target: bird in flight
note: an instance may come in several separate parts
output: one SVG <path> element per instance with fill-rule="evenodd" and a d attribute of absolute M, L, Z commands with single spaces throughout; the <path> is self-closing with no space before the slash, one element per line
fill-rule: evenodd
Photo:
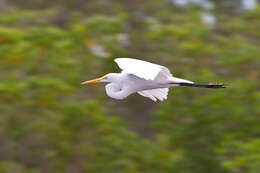
<path fill-rule="evenodd" d="M 185 86 L 195 87 L 210 88 L 225 88 L 225 85 L 221 84 L 212 83 L 204 84 L 196 84 L 191 81 L 179 78 L 172 76 L 171 72 L 166 67 L 148 62 L 141 60 L 129 58 L 117 58 L 113 61 L 115 61 L 121 69 L 121 73 L 110 73 L 102 77 L 91 80 L 85 81 L 81 83 L 82 85 L 99 82 L 104 82 L 108 83 L 105 87 L 106 92 L 109 97 L 116 99 L 121 100 L 136 92 L 141 95 L 145 97 L 149 98 L 154 101 L 158 100 L 163 101 L 167 99 L 168 92 L 170 87 Z"/>

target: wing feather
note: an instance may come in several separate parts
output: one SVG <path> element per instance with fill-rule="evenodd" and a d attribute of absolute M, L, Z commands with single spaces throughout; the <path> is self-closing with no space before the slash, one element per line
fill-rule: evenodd
<path fill-rule="evenodd" d="M 158 88 L 160 89 L 155 89 L 149 90 L 139 91 L 138 94 L 143 95 L 141 96 L 147 97 L 154 101 L 157 101 L 157 99 L 161 101 L 166 100 L 167 98 L 169 89 L 167 88 Z"/>
<path fill-rule="evenodd" d="M 164 78 L 164 79 L 172 76 L 168 68 L 167 68 L 163 66 L 140 60 L 136 59 L 128 58 L 116 58 L 115 61 L 122 70 L 122 72 L 135 75 L 140 78 L 142 78 L 148 80 L 153 80 L 157 79 Z"/>
<path fill-rule="evenodd" d="M 141 60 L 129 58 L 116 58 L 115 61 L 118 65 L 122 71 L 124 73 L 131 74 L 143 79 L 148 80 L 153 80 L 157 82 L 162 82 L 162 83 L 168 80 L 170 81 L 177 82 L 182 82 L 193 83 L 193 82 L 179 78 L 173 77 L 171 73 L 168 68 L 160 65 L 155 64 Z M 155 89 L 139 91 L 138 94 L 143 95 L 141 96 L 147 97 L 154 101 L 157 101 L 157 99 L 161 101 L 166 100 L 167 98 L 169 89 L 167 88 L 157 88 L 159 89 Z"/>

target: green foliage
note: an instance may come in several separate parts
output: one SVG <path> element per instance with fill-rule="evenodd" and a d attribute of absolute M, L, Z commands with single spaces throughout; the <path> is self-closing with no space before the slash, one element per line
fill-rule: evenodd
<path fill-rule="evenodd" d="M 6 162 L 8 161 L 4 162 L 5 161 L 1 162 L 0 163 L 0 171 L 3 173 L 9 173 L 13 172 L 22 173 L 37 173 L 40 172 L 34 169 L 27 169 L 20 165 L 20 164 L 13 162 Z"/>
<path fill-rule="evenodd" d="M 259 148 L 260 143 L 259 139 L 253 139 L 247 142 L 237 141 L 230 141 L 230 140 L 226 143 L 222 145 L 219 151 L 220 156 L 222 159 L 222 163 L 223 167 L 225 167 L 231 172 L 237 172 L 237 170 L 240 170 L 246 172 L 253 173 L 258 172 L 259 168 L 260 154 Z"/>
<path fill-rule="evenodd" d="M 217 14 L 218 22 L 216 27 L 204 25 L 200 18 L 200 9 L 193 7 L 185 9 L 178 9 L 163 1 L 152 0 L 137 7 L 134 3 L 112 1 L 101 13 L 97 4 L 94 12 L 92 8 L 96 3 L 91 1 L 89 10 L 74 13 L 70 10 L 68 20 L 61 28 L 52 20 L 60 15 L 56 8 L 43 10 L 14 10 L 1 12 L 0 17 L 0 122 L 0 172 L 7 173 L 11 172 L 26 173 L 55 172 L 74 173 L 86 172 L 97 173 L 191 173 L 259 172 L 260 166 L 259 152 L 260 118 L 260 86 L 258 81 L 260 77 L 259 45 L 260 21 L 259 8 L 239 15 Z M 79 86 L 82 81 L 111 72 L 119 71 L 113 61 L 114 57 L 135 57 L 164 65 L 170 68 L 175 76 L 189 79 L 199 83 L 216 82 L 223 82 L 230 86 L 226 89 L 212 90 L 193 88 L 177 88 L 171 89 L 168 100 L 162 103 L 155 103 L 139 96 L 131 96 L 123 101 L 112 100 L 106 97 L 102 84 L 85 87 Z M 145 14 L 139 13 L 141 9 Z"/>

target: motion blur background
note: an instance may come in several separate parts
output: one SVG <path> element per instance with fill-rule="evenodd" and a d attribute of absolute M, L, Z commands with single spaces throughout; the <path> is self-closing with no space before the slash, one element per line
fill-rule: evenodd
<path fill-rule="evenodd" d="M 22 0 L 0 0 L 0 173 L 152 173 L 260 173 L 260 167 L 260 18 L 260 7 L 257 0 L 111 0 Z M 175 76 L 202 83 L 213 82 L 227 83 L 229 88 L 216 90 L 193 88 L 171 88 L 168 100 L 162 103 L 149 100 L 136 94 L 122 101 L 112 100 L 106 96 L 103 84 L 91 85 L 84 87 L 80 85 L 82 81 L 103 75 L 110 72 L 121 72 L 112 59 L 118 57 L 133 57 L 168 66 Z"/>

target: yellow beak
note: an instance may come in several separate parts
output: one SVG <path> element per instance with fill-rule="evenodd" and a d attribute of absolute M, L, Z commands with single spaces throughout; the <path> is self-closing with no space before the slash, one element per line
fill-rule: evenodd
<path fill-rule="evenodd" d="M 82 82 L 81 84 L 84 85 L 92 83 L 95 83 L 100 81 L 106 78 L 105 77 L 104 75 L 103 77 L 97 78 L 95 79 Z"/>

